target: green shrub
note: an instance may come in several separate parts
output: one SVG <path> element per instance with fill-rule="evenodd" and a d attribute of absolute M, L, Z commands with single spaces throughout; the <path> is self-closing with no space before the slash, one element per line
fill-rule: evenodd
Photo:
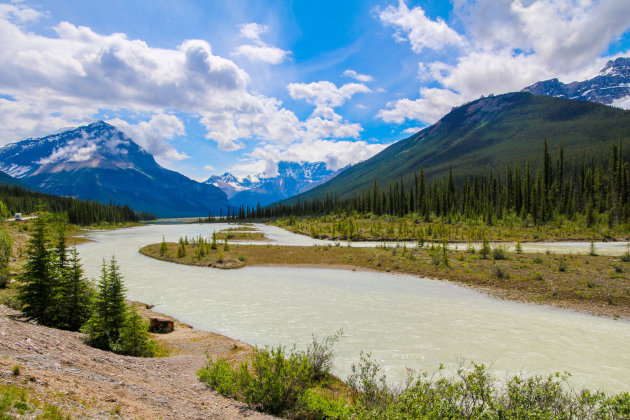
<path fill-rule="evenodd" d="M 330 372 L 335 354 L 335 346 L 344 335 L 343 329 L 340 329 L 332 335 L 326 337 L 319 342 L 313 334 L 311 344 L 308 346 L 306 354 L 310 364 L 311 378 L 316 381 L 326 378 L 330 373 Z"/>
<path fill-rule="evenodd" d="M 259 407 L 262 411 L 275 415 L 279 415 L 294 408 L 298 399 L 311 384 L 311 368 L 308 358 L 304 352 L 299 352 L 293 349 L 288 355 L 282 345 L 274 348 L 266 347 L 262 349 L 256 348 L 252 363 L 252 370 L 253 374 L 248 377 L 239 378 L 243 383 L 245 394 L 245 402 Z"/>
<path fill-rule="evenodd" d="M 296 414 L 297 418 L 313 420 L 348 420 L 352 418 L 353 410 L 351 405 L 346 401 L 342 399 L 335 399 L 325 395 L 312 387 L 302 394 L 298 400 Z"/>
<path fill-rule="evenodd" d="M 237 373 L 225 359 L 219 359 L 215 361 L 209 359 L 206 366 L 200 370 L 197 374 L 200 381 L 204 382 L 221 394 L 230 397 L 236 397 L 238 389 L 237 382 Z"/>
<path fill-rule="evenodd" d="M 493 272 L 495 276 L 499 279 L 507 279 L 509 278 L 509 274 L 506 267 L 500 264 L 496 264 L 493 268 Z"/>
<path fill-rule="evenodd" d="M 496 260 L 506 260 L 507 258 L 507 251 L 505 247 L 503 246 L 498 246 L 494 248 L 493 247 L 492 253 L 493 259 Z"/>
<path fill-rule="evenodd" d="M 559 265 L 558 268 L 559 272 L 566 272 L 567 266 L 566 260 L 563 259 L 559 261 Z"/>

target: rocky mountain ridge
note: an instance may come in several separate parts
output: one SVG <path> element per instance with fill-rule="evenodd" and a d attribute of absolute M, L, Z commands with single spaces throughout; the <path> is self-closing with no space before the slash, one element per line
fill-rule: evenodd
<path fill-rule="evenodd" d="M 521 90 L 537 95 L 551 96 L 580 101 L 587 101 L 610 105 L 626 109 L 630 109 L 630 58 L 625 57 L 621 57 L 614 60 L 610 60 L 597 76 L 584 81 L 577 81 L 566 84 L 560 81 L 556 78 L 544 81 L 540 81 Z"/>
<path fill-rule="evenodd" d="M 305 192 L 331 179 L 343 170 L 334 171 L 328 168 L 325 162 L 296 162 L 278 161 L 277 174 L 272 175 L 264 173 L 239 178 L 228 172 L 219 176 L 215 175 L 204 181 L 222 189 L 228 196 L 230 205 L 237 207 L 244 206 L 255 207 L 258 203 L 262 206 L 280 200 L 288 198 L 300 193 Z"/>
<path fill-rule="evenodd" d="M 219 214 L 220 210 L 227 208 L 227 196 L 219 188 L 194 181 L 181 174 L 161 167 L 152 156 L 114 126 L 101 121 L 40 138 L 30 138 L 3 146 L 0 150 L 0 170 L 43 192 L 106 202 L 112 201 L 122 204 L 127 204 L 135 210 L 154 213 L 160 217 L 206 216 L 210 213 Z"/>

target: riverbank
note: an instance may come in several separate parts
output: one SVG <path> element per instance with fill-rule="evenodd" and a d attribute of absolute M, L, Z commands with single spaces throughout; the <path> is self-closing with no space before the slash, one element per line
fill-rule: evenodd
<path fill-rule="evenodd" d="M 166 335 L 151 334 L 161 347 L 168 350 L 169 357 L 141 358 L 117 355 L 86 346 L 81 339 L 81 334 L 44 327 L 14 318 L 17 312 L 0 304 L 0 392 L 17 396 L 15 402 L 23 401 L 24 405 L 16 404 L 11 410 L 19 414 L 18 408 L 28 407 L 29 414 L 57 413 L 59 417 L 106 419 L 117 418 L 256 419 L 271 419 L 272 417 L 258 413 L 243 404 L 219 395 L 197 380 L 196 372 L 206 363 L 206 355 L 240 361 L 252 354 L 250 345 L 216 334 L 195 330 L 176 321 L 175 331 Z M 145 309 L 141 310 L 144 315 L 161 315 Z"/>
<path fill-rule="evenodd" d="M 630 319 L 630 264 L 617 257 L 582 255 L 556 255 L 552 253 L 515 254 L 499 250 L 490 252 L 486 259 L 481 254 L 464 251 L 445 251 L 440 247 L 432 249 L 422 249 L 401 247 L 367 248 L 332 246 L 286 246 L 229 244 L 227 248 L 222 244 L 200 256 L 193 244 L 185 245 L 185 255 L 178 257 L 178 244 L 167 243 L 166 250 L 160 251 L 160 244 L 148 245 L 140 249 L 140 253 L 153 258 L 175 263 L 226 269 L 236 269 L 248 266 L 321 267 L 410 274 L 414 276 L 446 280 L 471 287 L 499 298 L 561 307 L 614 318 Z"/>

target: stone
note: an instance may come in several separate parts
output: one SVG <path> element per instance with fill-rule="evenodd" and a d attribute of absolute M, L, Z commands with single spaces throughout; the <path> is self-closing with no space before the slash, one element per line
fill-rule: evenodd
<path fill-rule="evenodd" d="M 174 329 L 174 321 L 164 318 L 155 317 L 151 317 L 150 320 L 149 331 L 157 333 L 171 333 Z"/>

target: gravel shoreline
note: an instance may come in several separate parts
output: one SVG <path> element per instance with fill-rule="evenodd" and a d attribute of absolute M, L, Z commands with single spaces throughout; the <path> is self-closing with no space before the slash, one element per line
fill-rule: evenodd
<path fill-rule="evenodd" d="M 195 372 L 205 364 L 206 356 L 230 355 L 233 360 L 243 360 L 251 351 L 251 346 L 217 334 L 201 332 L 177 322 L 175 332 L 157 338 L 174 356 L 159 358 L 140 358 L 118 355 L 89 347 L 82 342 L 80 333 L 57 330 L 22 321 L 13 316 L 19 313 L 0 304 L 0 385 L 14 384 L 25 388 L 40 401 L 53 404 L 75 418 L 107 419 L 111 418 L 218 419 L 270 419 L 275 418 L 260 413 L 241 403 L 222 396 L 197 380 Z M 15 365 L 20 365 L 20 374 L 15 376 L 12 371 Z"/>

